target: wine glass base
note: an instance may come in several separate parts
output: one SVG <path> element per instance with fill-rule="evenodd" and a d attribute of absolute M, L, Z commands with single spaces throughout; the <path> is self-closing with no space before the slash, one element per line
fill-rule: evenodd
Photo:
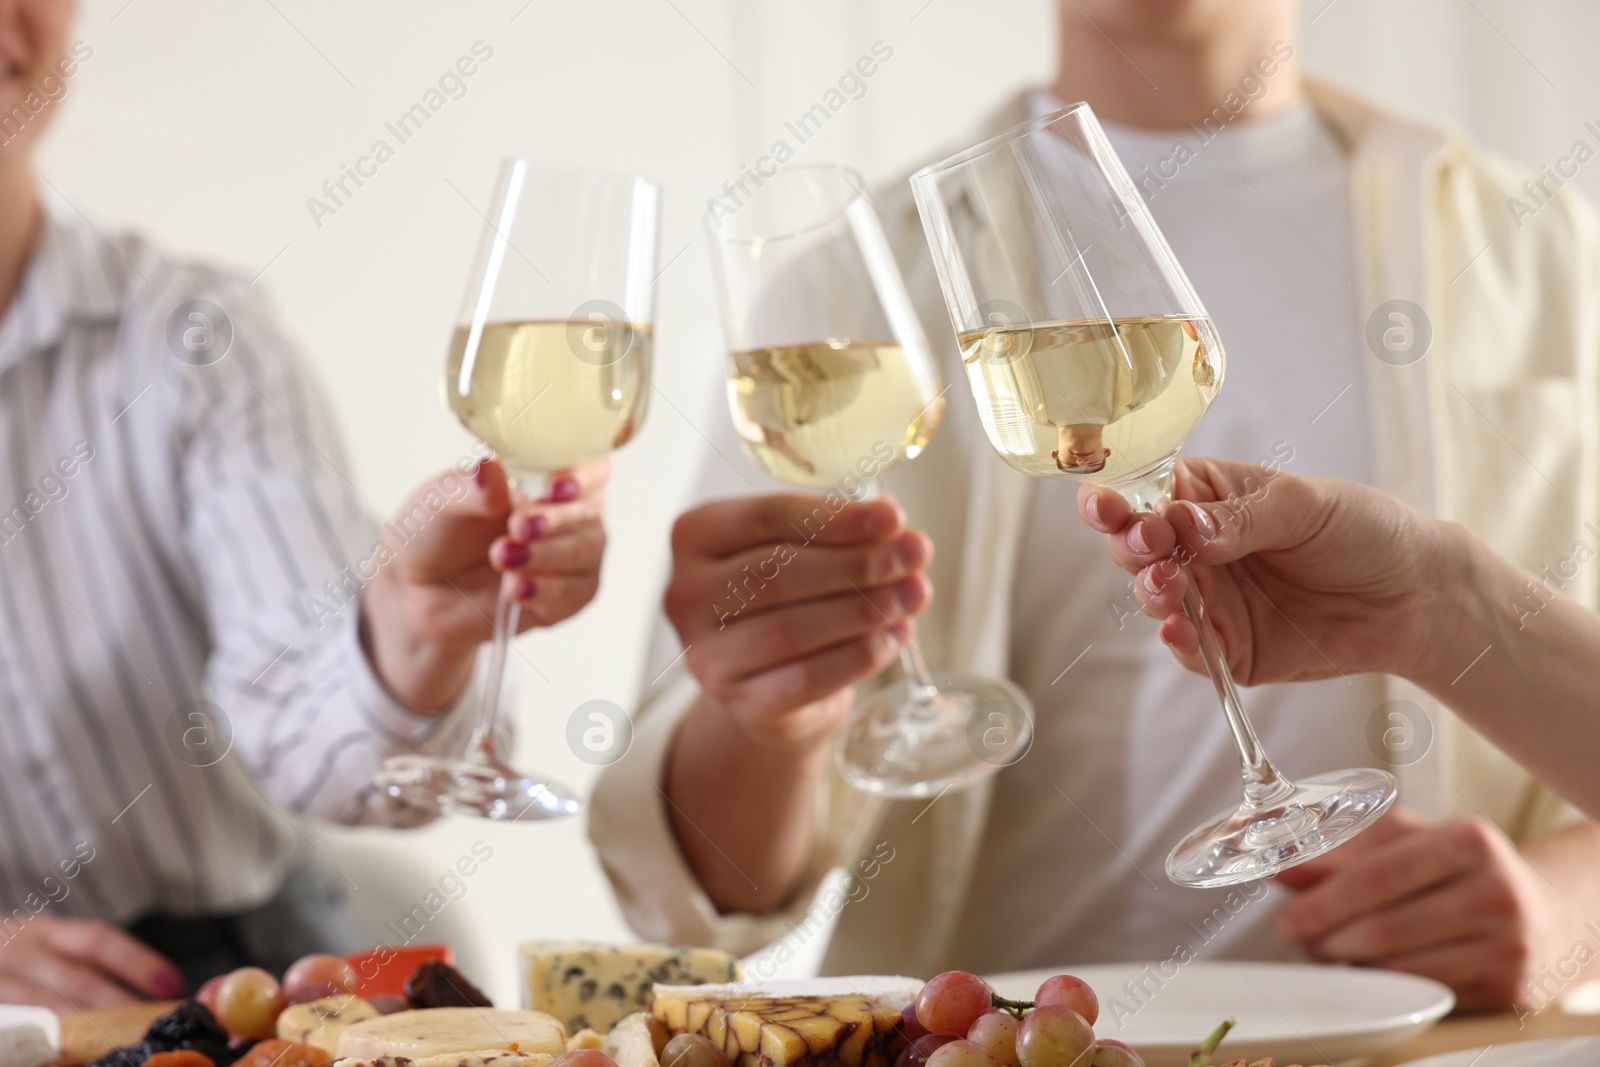
<path fill-rule="evenodd" d="M 555 783 L 538 781 L 504 766 L 472 760 L 409 755 L 388 758 L 373 780 L 387 796 L 418 808 L 441 814 L 460 815 L 507 821 L 555 819 L 578 814 L 582 805 L 570 791 Z"/>
<path fill-rule="evenodd" d="M 843 777 L 856 789 L 891 798 L 922 798 L 972 784 L 1023 757 L 1033 741 L 1032 705 L 1024 693 L 1007 680 L 967 676 L 952 678 L 932 692 L 922 712 L 905 708 L 915 699 L 905 683 L 875 693 L 855 709 L 834 744 L 835 763 Z"/>
<path fill-rule="evenodd" d="M 1255 807 L 1246 804 L 1223 813 L 1182 840 L 1167 857 L 1167 874 L 1174 883 L 1194 887 L 1226 886 L 1266 878 L 1318 856 L 1353 838 L 1388 810 L 1398 793 L 1394 776 L 1376 769 L 1353 769 L 1316 776 L 1297 782 L 1291 794 L 1276 803 Z"/>

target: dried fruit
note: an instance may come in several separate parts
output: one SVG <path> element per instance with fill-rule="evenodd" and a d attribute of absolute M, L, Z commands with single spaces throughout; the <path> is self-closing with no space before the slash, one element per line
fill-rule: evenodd
<path fill-rule="evenodd" d="M 405 995 L 411 1007 L 417 1009 L 456 1007 L 492 1007 L 492 1002 L 450 965 L 436 960 L 431 960 L 420 964 L 405 982 Z"/>

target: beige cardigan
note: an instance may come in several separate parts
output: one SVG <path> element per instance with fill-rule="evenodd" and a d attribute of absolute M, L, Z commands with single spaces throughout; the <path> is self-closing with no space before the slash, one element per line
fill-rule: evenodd
<path fill-rule="evenodd" d="M 1434 514 L 1463 523 L 1519 564 L 1535 572 L 1570 555 L 1577 539 L 1600 545 L 1582 526 L 1600 515 L 1600 227 L 1588 206 L 1569 192 L 1516 225 L 1506 199 L 1521 194 L 1519 175 L 1454 135 L 1390 115 L 1339 90 L 1312 84 L 1311 99 L 1351 153 L 1361 306 L 1370 309 L 1399 298 L 1421 306 L 1432 325 L 1432 344 L 1424 358 L 1403 368 L 1372 358 L 1368 391 L 1379 487 Z M 680 662 L 649 690 L 637 714 L 633 750 L 603 775 L 591 804 L 591 835 L 630 924 L 643 938 L 751 953 L 787 934 L 808 938 L 822 916 L 840 915 L 823 967 L 826 972 L 931 974 L 943 969 L 987 815 L 990 791 L 982 785 L 926 803 L 871 800 L 834 778 L 820 799 L 820 836 L 808 879 L 783 914 L 721 916 L 699 888 L 675 844 L 658 787 L 665 752 L 696 687 Z M 1013 566 L 1031 482 L 990 453 L 963 384 L 956 383 L 940 433 L 926 456 L 892 470 L 888 485 L 939 548 L 932 575 L 938 595 L 919 625 L 921 646 L 947 672 L 1001 673 L 1006 669 Z M 1390 697 L 1411 699 L 1426 710 L 1441 757 L 1398 768 L 1404 804 L 1438 815 L 1490 817 L 1519 842 L 1532 839 L 1575 817 L 1570 809 L 1418 689 L 1389 678 Z M 963 377 L 907 185 L 900 181 L 879 201 L 927 330 L 942 353 L 947 380 Z M 881 841 L 895 850 L 858 902 L 813 898 L 828 870 L 857 863 Z M 1595 608 L 1600 566 L 1586 566 L 1564 591 Z M 1026 103 L 1018 97 L 969 140 L 976 141 L 1021 121 Z"/>

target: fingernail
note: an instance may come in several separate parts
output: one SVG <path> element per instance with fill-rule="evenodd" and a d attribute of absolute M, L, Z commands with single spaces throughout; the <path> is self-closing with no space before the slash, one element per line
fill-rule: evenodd
<path fill-rule="evenodd" d="M 894 548 L 894 555 L 902 570 L 909 571 L 913 569 L 921 563 L 923 554 L 923 549 L 919 540 L 912 537 L 906 537 L 897 542 Z"/>
<path fill-rule="evenodd" d="M 1184 506 L 1189 510 L 1197 526 L 1205 537 L 1210 538 L 1217 536 L 1218 530 L 1215 521 L 1206 510 L 1191 501 L 1183 501 Z"/>
<path fill-rule="evenodd" d="M 903 611 L 908 612 L 913 610 L 920 604 L 923 594 L 920 581 L 903 582 L 896 588 L 895 595 L 897 601 Z"/>
<path fill-rule="evenodd" d="M 172 971 L 163 971 L 156 975 L 152 983 L 158 995 L 168 998 L 175 998 L 180 996 L 186 991 L 186 984 L 181 975 Z"/>
<path fill-rule="evenodd" d="M 1144 534 L 1144 522 L 1138 522 L 1130 530 L 1127 537 L 1129 545 L 1136 553 L 1145 554 L 1149 552 L 1149 547 Z"/>
<path fill-rule="evenodd" d="M 528 545 L 513 541 L 506 543 L 502 551 L 502 562 L 504 567 L 513 569 L 524 565 L 529 561 L 531 555 Z"/>
<path fill-rule="evenodd" d="M 519 600 L 530 600 L 536 596 L 539 587 L 535 579 L 524 576 L 519 578 L 515 590 L 515 597 Z"/>
<path fill-rule="evenodd" d="M 474 469 L 473 478 L 479 488 L 484 488 L 486 480 L 486 462 L 483 460 L 479 460 Z"/>
<path fill-rule="evenodd" d="M 520 523 L 522 530 L 522 540 L 527 541 L 538 540 L 547 532 L 549 524 L 547 516 L 542 513 L 536 513 L 531 516 L 524 517 Z"/>
<path fill-rule="evenodd" d="M 1157 595 L 1161 592 L 1161 588 L 1158 583 L 1154 567 L 1144 569 L 1140 576 L 1140 581 L 1149 594 L 1153 595 Z"/>
<path fill-rule="evenodd" d="M 1086 518 L 1093 524 L 1098 526 L 1101 522 L 1100 513 L 1100 501 L 1097 493 L 1091 493 L 1085 500 L 1084 507 Z"/>
<path fill-rule="evenodd" d="M 563 476 L 554 481 L 550 490 L 550 498 L 554 503 L 570 502 L 578 497 L 578 484 L 574 478 Z"/>

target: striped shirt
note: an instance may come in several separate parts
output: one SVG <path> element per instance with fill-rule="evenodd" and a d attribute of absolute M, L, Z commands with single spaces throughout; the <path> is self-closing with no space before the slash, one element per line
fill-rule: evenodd
<path fill-rule="evenodd" d="M 369 577 L 379 530 L 358 502 L 327 405 L 251 286 L 217 271 L 163 257 L 137 237 L 107 237 L 92 225 L 48 211 L 16 299 L 0 322 L 0 895 L 0 924 L 9 932 L 38 910 L 121 921 L 155 910 L 177 915 L 221 913 L 264 901 L 309 842 L 296 820 L 302 815 L 342 822 L 416 822 L 376 792 L 370 778 L 385 757 L 403 751 L 460 752 L 472 723 L 455 707 L 436 717 L 406 709 L 386 694 L 359 645 L 356 571 Z"/>

